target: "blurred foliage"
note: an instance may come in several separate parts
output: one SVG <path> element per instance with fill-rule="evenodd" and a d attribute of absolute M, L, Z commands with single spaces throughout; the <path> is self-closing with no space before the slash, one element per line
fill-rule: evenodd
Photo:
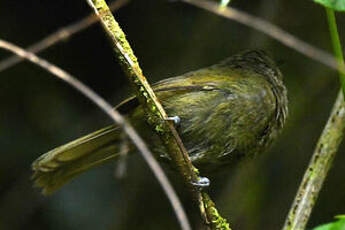
<path fill-rule="evenodd" d="M 213 14 L 179 2 L 163 0 L 132 0 L 129 4 L 118 11 L 116 15 L 138 57 L 147 78 L 152 82 L 212 64 L 243 49 L 258 48 L 269 51 L 275 59 L 284 63 L 281 67 L 289 93 L 290 115 L 283 133 L 270 151 L 254 159 L 246 160 L 235 168 L 229 168 L 209 177 L 212 181 L 211 192 L 223 216 L 228 219 L 234 229 L 278 229 L 282 226 L 304 171 L 307 166 L 317 140 L 327 119 L 339 88 L 336 72 L 303 56 L 260 33 L 235 22 L 218 17 Z M 113 175 L 115 164 L 109 164 L 86 173 L 51 196 L 45 198 L 32 186 L 30 164 L 39 155 L 57 146 L 109 124 L 110 120 L 91 103 L 72 89 L 32 64 L 25 62 L 0 73 L 0 102 L 3 108 L 0 113 L 0 142 L 1 146 L 0 177 L 0 229 L 53 229 L 133 229 L 139 226 L 144 229 L 177 229 L 178 225 L 170 205 L 153 176 L 139 155 L 128 156 L 127 162 L 127 173 L 123 179 L 115 179 Z M 43 52 L 41 56 L 70 72 L 94 89 L 114 105 L 130 94 L 130 88 L 114 58 L 111 48 L 100 26 L 94 26 L 81 33 Z M 86 2 L 65 0 L 55 1 L 23 1 L 1 0 L 0 5 L 0 37 L 25 47 L 60 28 L 91 13 Z M 332 51 L 324 8 L 310 1 L 257 0 L 253 1 L 232 1 L 232 6 L 268 20 L 311 44 L 331 52 Z M 345 149 L 342 145 L 313 212 L 309 226 L 316 226 L 326 222 L 338 213 L 343 213 L 345 208 L 345 190 L 344 175 Z M 199 220 L 198 213 L 190 203 L 178 179 L 174 179 L 174 173 L 167 171 L 182 199 L 191 219 Z M 345 41 L 345 26 L 338 26 L 343 45 Z M 345 15 L 338 15 L 338 25 L 345 25 Z M 8 53 L 0 50 L 0 59 L 8 57 Z M 94 57 L 98 57 L 99 63 L 93 63 Z M 102 75 L 98 74 L 100 68 L 104 71 Z"/>
<path fill-rule="evenodd" d="M 226 6 L 232 1 L 230 0 L 220 0 L 220 5 L 222 6 Z"/>
<path fill-rule="evenodd" d="M 317 227 L 312 230 L 345 230 L 345 216 L 343 215 L 335 217 L 338 219 L 338 220 L 331 223 L 325 224 Z"/>
<path fill-rule="evenodd" d="M 343 0 L 314 0 L 314 1 L 323 5 L 326 7 L 328 7 L 334 10 L 341 11 L 345 11 L 345 1 Z"/>

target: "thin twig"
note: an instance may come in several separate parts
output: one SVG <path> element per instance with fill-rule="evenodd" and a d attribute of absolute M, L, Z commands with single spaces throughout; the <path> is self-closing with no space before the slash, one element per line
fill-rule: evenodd
<path fill-rule="evenodd" d="M 90 14 L 90 15 L 72 24 L 62 28 L 44 38 L 40 41 L 30 46 L 25 50 L 27 50 L 33 53 L 38 53 L 60 42 L 68 39 L 75 34 L 80 32 L 94 24 L 98 21 L 98 16 L 97 18 L 94 14 Z M 25 59 L 15 55 L 6 59 L 0 63 L 0 72 L 1 72 L 19 63 Z M 108 6 L 112 11 L 116 10 L 122 7 L 127 4 L 131 0 L 118 0 L 113 2 Z"/>
<path fill-rule="evenodd" d="M 185 184 L 189 190 L 194 200 L 200 208 L 201 215 L 206 223 L 213 229 L 230 229 L 225 219 L 220 216 L 213 202 L 205 192 L 201 192 L 192 184 L 199 180 L 196 168 L 193 166 L 188 154 L 172 122 L 167 120 L 168 117 L 162 106 L 158 100 L 143 74 L 138 62 L 122 30 L 112 14 L 104 0 L 86 0 L 99 17 L 105 31 L 111 40 L 113 48 L 117 55 L 119 62 L 130 81 L 134 89 L 136 96 L 146 112 L 148 122 L 161 139 L 166 147 L 172 163 L 178 171 L 183 179 Z"/>
<path fill-rule="evenodd" d="M 287 217 L 283 230 L 304 230 L 311 213 L 328 172 L 344 135 L 345 127 L 345 115 L 344 88 L 342 88 L 334 105 L 330 116 L 326 125 L 320 137 L 310 163 L 306 171 L 294 201 Z M 333 10 L 326 8 L 326 10 L 329 26 L 332 43 L 339 66 L 345 67 L 341 44 L 337 30 L 337 26 Z M 345 87 L 345 74 L 339 71 L 339 75 L 342 87 Z"/>
<path fill-rule="evenodd" d="M 0 39 L 0 47 L 10 51 L 21 57 L 26 59 L 38 65 L 67 83 L 72 86 L 97 105 L 101 109 L 116 123 L 126 132 L 128 136 L 141 153 L 161 185 L 169 200 L 175 212 L 183 230 L 191 230 L 190 225 L 181 203 L 177 195 L 165 174 L 140 136 L 136 132 L 132 126 L 109 104 L 101 97 L 88 87 L 71 75 L 60 68 L 40 58 L 34 54 L 26 51 L 12 44 Z"/>
<path fill-rule="evenodd" d="M 274 39 L 291 48 L 310 58 L 319 62 L 333 69 L 343 72 L 345 72 L 345 68 L 339 66 L 337 61 L 332 55 L 313 46 L 297 38 L 291 34 L 268 22 L 262 19 L 248 14 L 239 10 L 235 9 L 231 7 L 227 7 L 219 8 L 219 5 L 215 2 L 207 0 L 179 0 L 198 7 L 206 10 L 223 17 L 234 20 L 247 26 L 266 34 Z"/>

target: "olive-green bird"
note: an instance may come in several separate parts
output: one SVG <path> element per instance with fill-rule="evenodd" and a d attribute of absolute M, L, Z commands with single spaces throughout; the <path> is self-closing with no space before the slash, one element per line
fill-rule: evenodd
<path fill-rule="evenodd" d="M 258 154 L 267 148 L 283 127 L 288 112 L 287 101 L 287 92 L 282 80 L 282 75 L 276 64 L 262 51 L 252 50 L 240 53 L 212 66 L 160 81 L 153 86 L 154 91 L 165 109 L 170 116 L 178 116 L 180 120 L 177 129 L 190 155 L 192 161 L 201 171 L 235 162 L 241 158 Z M 121 131 L 115 124 L 107 127 L 52 150 L 39 157 L 32 165 L 34 172 L 33 177 L 37 186 L 42 187 L 45 194 L 52 193 L 77 175 L 90 168 L 119 157 L 120 147 L 122 142 Z M 127 117 L 155 154 L 157 158 L 170 161 L 165 148 L 158 137 L 145 122 L 143 109 L 134 96 L 119 104 L 116 108 Z M 129 152 L 136 151 L 132 145 Z"/>

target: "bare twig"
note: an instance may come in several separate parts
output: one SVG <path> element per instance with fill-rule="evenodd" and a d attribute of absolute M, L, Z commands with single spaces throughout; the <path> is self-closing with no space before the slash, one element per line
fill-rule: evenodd
<path fill-rule="evenodd" d="M 146 112 L 148 122 L 156 133 L 158 134 L 166 147 L 173 164 L 180 174 L 189 190 L 194 200 L 200 208 L 201 215 L 204 219 L 205 223 L 210 224 L 211 229 L 230 229 L 224 218 L 220 216 L 213 202 L 205 192 L 201 192 L 192 184 L 199 180 L 196 168 L 192 164 L 188 154 L 172 122 L 167 120 L 168 117 L 162 106 L 157 99 L 154 93 L 143 74 L 136 57 L 128 42 L 125 37 L 125 35 L 119 25 L 116 21 L 104 0 L 86 0 L 99 17 L 104 28 L 112 43 L 113 47 L 121 66 L 132 84 L 138 99 Z"/>
<path fill-rule="evenodd" d="M 187 218 L 180 201 L 169 181 L 165 174 L 142 139 L 128 122 L 109 104 L 101 97 L 88 87 L 68 73 L 56 66 L 38 57 L 34 54 L 27 51 L 5 41 L 0 39 L 0 47 L 10 51 L 21 57 L 26 59 L 38 65 L 47 71 L 51 73 L 72 86 L 97 105 L 101 109 L 116 123 L 126 132 L 128 136 L 141 153 L 161 185 L 169 200 L 176 214 L 182 229 L 187 230 L 191 229 Z"/>
<path fill-rule="evenodd" d="M 270 23 L 262 19 L 248 14 L 239 10 L 235 9 L 231 7 L 227 7 L 219 8 L 219 5 L 215 2 L 207 0 L 179 0 L 190 4 L 206 10 L 223 17 L 234 20 L 247 26 L 266 34 L 276 40 L 308 57 L 334 69 L 345 73 L 345 68 L 339 65 L 336 59 L 332 55 L 313 46 L 297 38 L 289 33 Z"/>
<path fill-rule="evenodd" d="M 99 19 L 94 14 L 90 14 L 90 15 L 81 20 L 60 29 L 44 38 L 40 41 L 30 46 L 25 50 L 27 50 L 33 53 L 38 53 L 60 42 L 69 38 L 77 33 L 82 31 L 92 25 L 96 23 Z M 23 58 L 15 55 L 6 59 L 0 63 L 0 72 L 1 72 L 23 61 Z M 109 7 L 112 11 L 118 9 L 127 4 L 131 0 L 117 0 L 110 3 Z"/>

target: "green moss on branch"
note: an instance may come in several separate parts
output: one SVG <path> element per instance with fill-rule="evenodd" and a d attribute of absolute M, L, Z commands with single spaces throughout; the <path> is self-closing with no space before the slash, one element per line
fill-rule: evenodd
<path fill-rule="evenodd" d="M 223 228 L 228 225 L 225 220 L 220 216 L 214 204 L 207 194 L 204 197 L 199 190 L 192 185 L 192 182 L 198 181 L 198 172 L 192 164 L 188 154 L 172 122 L 167 120 L 168 117 L 162 106 L 158 100 L 143 74 L 136 57 L 128 42 L 124 33 L 116 21 L 104 0 L 88 0 L 89 3 L 99 17 L 102 25 L 111 40 L 113 48 L 117 55 L 118 60 L 122 68 L 126 74 L 134 89 L 135 93 L 146 113 L 148 122 L 152 128 L 161 138 L 175 167 L 183 179 L 191 194 L 194 201 L 201 207 L 209 207 L 205 209 L 200 208 L 201 215 L 206 223 L 210 223 L 211 229 L 221 230 L 230 228 Z"/>

